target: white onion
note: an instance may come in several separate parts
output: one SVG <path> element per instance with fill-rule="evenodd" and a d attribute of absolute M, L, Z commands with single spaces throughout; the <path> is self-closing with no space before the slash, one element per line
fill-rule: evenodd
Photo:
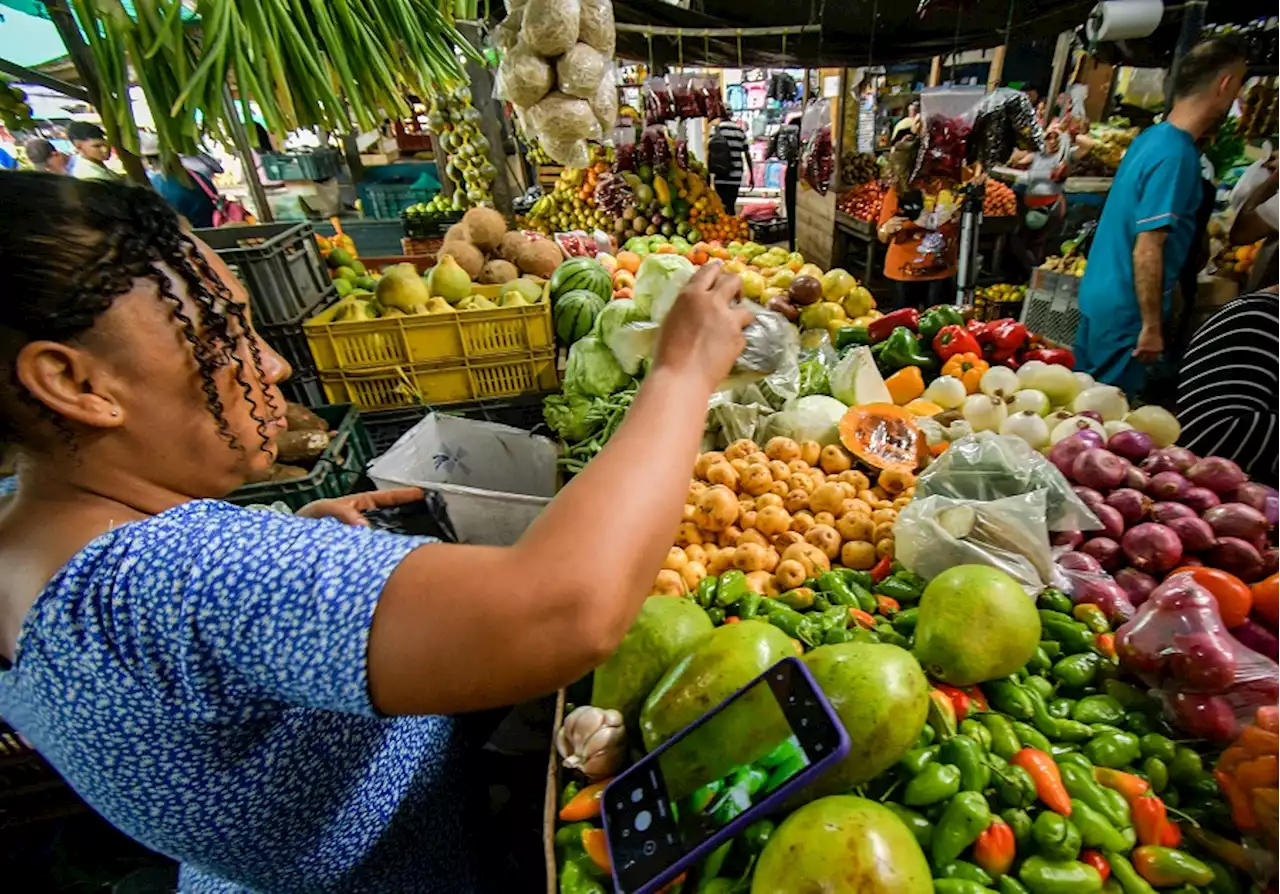
<path fill-rule="evenodd" d="M 1084 428 L 1093 429 L 1105 442 L 1106 434 L 1103 425 L 1090 417 L 1080 416 L 1071 416 L 1054 427 L 1050 434 L 1050 440 L 1053 444 L 1080 431 Z"/>
<path fill-rule="evenodd" d="M 966 388 L 961 380 L 953 376 L 940 376 L 931 383 L 922 395 L 925 400 L 929 400 L 946 410 L 957 409 L 962 406 L 967 395 Z"/>
<path fill-rule="evenodd" d="M 1096 384 L 1096 380 L 1090 374 L 1080 371 L 1072 372 L 1073 377 L 1076 379 L 1080 386 L 1079 390 L 1084 390 Z"/>
<path fill-rule="evenodd" d="M 947 437 L 949 441 L 954 441 L 973 433 L 973 428 L 968 421 L 962 418 L 953 420 L 947 428 Z"/>
<path fill-rule="evenodd" d="M 1003 398 L 1007 397 L 1015 393 L 1019 388 L 1019 380 L 1017 375 L 1013 370 L 1003 366 L 992 366 L 980 377 L 979 388 L 983 394 Z"/>
<path fill-rule="evenodd" d="M 1034 413 L 1038 416 L 1045 417 L 1050 411 L 1050 402 L 1047 396 L 1041 391 L 1029 388 L 1024 388 L 1016 393 L 1008 402 L 1008 408 L 1011 413 L 1026 411 Z"/>
<path fill-rule="evenodd" d="M 1026 442 L 1034 449 L 1039 449 L 1049 443 L 1049 432 L 1048 427 L 1043 418 L 1033 411 L 1018 411 L 1007 417 L 1000 429 L 1001 435 L 1010 435 L 1018 437 Z"/>
<path fill-rule="evenodd" d="M 1181 427 L 1176 418 L 1168 411 L 1158 405 L 1146 405 L 1133 410 L 1123 420 L 1136 429 L 1144 432 L 1152 438 L 1158 448 L 1166 448 L 1175 444 L 1181 432 Z"/>
<path fill-rule="evenodd" d="M 1133 426 L 1127 422 L 1122 420 L 1112 420 L 1104 423 L 1104 428 L 1108 441 L 1114 435 L 1122 431 L 1133 430 Z"/>
<path fill-rule="evenodd" d="M 1022 388 L 1030 388 L 1029 381 L 1039 370 L 1043 369 L 1049 365 L 1040 360 L 1030 360 L 1021 365 L 1017 371 L 1017 375 Z"/>
<path fill-rule="evenodd" d="M 1129 411 L 1128 403 L 1123 391 L 1115 386 L 1105 385 L 1095 385 L 1079 393 L 1072 402 L 1072 410 L 1077 413 L 1089 410 L 1099 413 L 1104 422 L 1123 419 Z"/>
<path fill-rule="evenodd" d="M 964 419 L 968 422 L 974 431 L 992 431 L 999 432 L 1007 416 L 1006 405 L 1002 399 L 984 394 L 975 394 L 967 397 L 961 411 Z M 1012 370 L 1008 370 L 1012 376 Z"/>
<path fill-rule="evenodd" d="M 1027 386 L 1044 392 L 1053 406 L 1063 406 L 1069 404 L 1081 390 L 1081 386 L 1069 369 L 1061 364 L 1050 364 L 1030 377 Z"/>

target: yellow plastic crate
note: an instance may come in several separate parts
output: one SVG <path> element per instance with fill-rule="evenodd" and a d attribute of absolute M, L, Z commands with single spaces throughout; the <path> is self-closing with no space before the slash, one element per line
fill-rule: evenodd
<path fill-rule="evenodd" d="M 354 404 L 364 412 L 423 406 L 437 406 L 488 399 L 513 397 L 523 394 L 555 390 L 559 386 L 555 348 L 528 352 L 524 356 L 485 360 L 467 360 L 452 364 L 408 365 L 356 371 L 343 370 L 320 373 L 321 383 L 330 402 Z"/>
<path fill-rule="evenodd" d="M 333 309 L 312 318 L 302 327 L 318 371 L 352 371 L 428 363 L 441 364 L 554 348 L 554 335 L 550 302 L 545 284 L 540 302 L 528 306 L 487 310 L 460 311 L 456 313 L 389 317 L 365 322 L 329 322 Z M 497 301 L 501 285 L 475 285 L 472 292 Z"/>

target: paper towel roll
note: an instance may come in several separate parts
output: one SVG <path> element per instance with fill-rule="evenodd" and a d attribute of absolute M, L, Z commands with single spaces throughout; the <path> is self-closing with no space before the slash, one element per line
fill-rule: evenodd
<path fill-rule="evenodd" d="M 1115 41 L 1146 37 L 1153 33 L 1160 24 L 1164 9 L 1163 0 L 1105 0 L 1096 5 L 1090 15 L 1086 27 L 1086 33 L 1090 41 Z"/>

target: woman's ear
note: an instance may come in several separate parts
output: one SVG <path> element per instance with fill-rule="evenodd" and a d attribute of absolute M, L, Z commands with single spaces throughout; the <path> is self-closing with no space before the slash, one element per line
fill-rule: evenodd
<path fill-rule="evenodd" d="M 112 387 L 108 376 L 87 352 L 76 347 L 53 341 L 33 341 L 21 347 L 15 362 L 15 371 L 18 379 L 34 399 L 61 418 L 92 428 L 115 428 L 123 422 L 123 409 L 112 393 Z"/>

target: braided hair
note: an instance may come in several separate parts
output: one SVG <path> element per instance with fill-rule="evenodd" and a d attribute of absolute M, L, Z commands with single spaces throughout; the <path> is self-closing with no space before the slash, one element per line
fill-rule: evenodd
<path fill-rule="evenodd" d="M 215 375 L 228 365 L 234 365 L 234 377 L 245 398 L 265 451 L 267 440 L 266 419 L 256 401 L 238 348 L 240 339 L 247 338 L 258 382 L 264 380 L 260 353 L 245 311 L 180 226 L 176 213 L 151 189 L 104 181 L 86 181 L 42 173 L 0 173 L 0 203 L 12 223 L 0 231 L 0 384 L 0 443 L 22 444 L 30 435 L 19 430 L 19 407 L 35 405 L 42 416 L 69 439 L 72 433 L 61 418 L 37 402 L 17 379 L 16 358 L 23 345 L 38 340 L 69 342 L 86 332 L 119 296 L 132 290 L 140 278 L 154 283 L 189 345 L 199 372 L 204 402 L 221 436 L 235 449 L 245 449 L 229 428 Z M 195 313 L 189 315 L 160 264 L 166 266 L 183 284 Z M 270 396 L 263 398 L 276 416 Z"/>

